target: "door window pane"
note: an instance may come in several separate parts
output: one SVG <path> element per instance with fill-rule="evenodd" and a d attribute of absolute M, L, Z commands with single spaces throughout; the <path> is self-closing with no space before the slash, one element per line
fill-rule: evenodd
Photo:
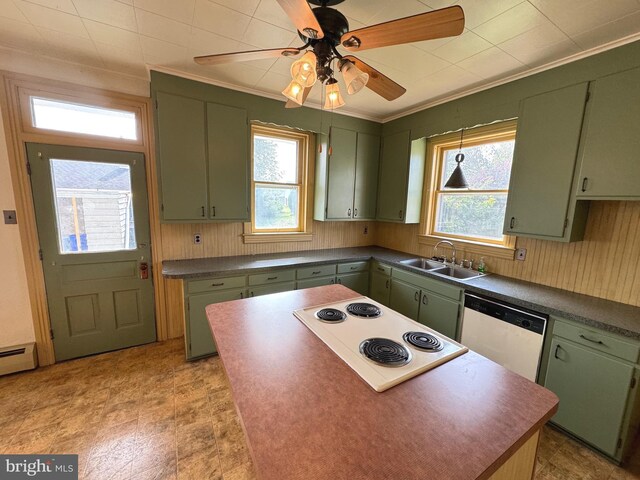
<path fill-rule="evenodd" d="M 51 159 L 50 162 L 56 214 L 56 221 L 60 253 L 65 254 L 115 251 L 137 249 L 132 200 L 130 165 L 58 159 Z"/>
<path fill-rule="evenodd" d="M 255 226 L 259 229 L 295 229 L 299 227 L 298 215 L 299 195 L 299 187 L 282 186 L 284 187 L 256 185 L 255 194 Z"/>
<path fill-rule="evenodd" d="M 95 135 L 122 139 L 137 140 L 137 121 L 135 112 L 97 107 L 35 97 L 31 97 L 32 117 L 33 125 L 38 128 L 67 132 Z"/>

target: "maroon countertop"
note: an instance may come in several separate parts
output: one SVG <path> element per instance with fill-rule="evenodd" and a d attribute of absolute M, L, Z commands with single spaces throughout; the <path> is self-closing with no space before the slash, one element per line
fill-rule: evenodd
<path fill-rule="evenodd" d="M 466 354 L 381 393 L 375 392 L 346 364 L 291 313 L 296 309 L 356 297 L 356 293 L 339 284 L 209 305 L 207 314 L 245 432 L 258 477 L 263 480 L 390 479 L 487 479 L 556 412 L 558 400 L 553 393 L 472 352 Z"/>

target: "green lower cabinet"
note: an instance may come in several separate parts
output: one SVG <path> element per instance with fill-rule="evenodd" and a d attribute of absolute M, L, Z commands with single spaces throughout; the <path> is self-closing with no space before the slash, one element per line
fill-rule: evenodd
<path fill-rule="evenodd" d="M 248 292 L 248 296 L 252 297 L 271 294 L 276 293 L 295 290 L 295 282 L 291 281 L 291 282 L 276 283 L 274 284 L 256 287 L 250 287 Z"/>
<path fill-rule="evenodd" d="M 421 292 L 420 288 L 414 286 L 392 278 L 391 283 L 391 289 L 389 306 L 394 310 L 414 320 L 417 320 L 420 306 L 420 298 Z"/>
<path fill-rule="evenodd" d="M 331 285 L 335 283 L 335 276 L 327 276 L 329 277 L 311 278 L 302 280 L 298 280 L 296 285 L 296 289 L 303 289 L 322 286 Z"/>
<path fill-rule="evenodd" d="M 372 270 L 371 276 L 369 294 L 370 298 L 386 306 L 389 306 L 390 296 L 390 276 L 373 271 Z"/>
<path fill-rule="evenodd" d="M 452 339 L 456 339 L 458 334 L 458 323 L 460 308 L 460 303 L 439 296 L 428 292 L 422 291 L 419 310 L 418 321 L 430 328 Z"/>
<path fill-rule="evenodd" d="M 363 295 L 369 295 L 369 273 L 365 271 L 366 272 L 362 272 L 343 274 L 339 274 L 336 278 L 337 283 L 345 286 Z"/>
<path fill-rule="evenodd" d="M 205 309 L 207 305 L 221 302 L 241 299 L 247 296 L 245 289 L 236 289 L 232 290 L 218 291 L 199 294 L 189 296 L 187 302 L 188 307 L 187 326 L 187 359 L 193 359 L 213 354 L 217 352 L 215 343 L 214 343 L 206 315 Z"/>
<path fill-rule="evenodd" d="M 545 386 L 556 394 L 560 400 L 558 413 L 552 418 L 553 422 L 610 456 L 619 460 L 622 454 L 621 448 L 624 436 L 623 429 L 635 366 L 594 350 L 554 336 L 552 341 L 545 381 Z"/>

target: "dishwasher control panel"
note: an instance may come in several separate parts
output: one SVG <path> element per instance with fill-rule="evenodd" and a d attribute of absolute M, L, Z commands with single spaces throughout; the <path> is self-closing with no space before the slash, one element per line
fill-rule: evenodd
<path fill-rule="evenodd" d="M 524 308 L 512 305 L 501 301 L 499 302 L 473 294 L 465 293 L 465 307 L 530 331 L 543 335 L 548 318 L 548 316 L 535 312 L 528 311 Z"/>

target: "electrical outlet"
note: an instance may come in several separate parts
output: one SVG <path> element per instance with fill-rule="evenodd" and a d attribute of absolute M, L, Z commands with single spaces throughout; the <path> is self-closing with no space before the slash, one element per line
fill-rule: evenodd
<path fill-rule="evenodd" d="M 16 210 L 5 210 L 3 211 L 4 219 L 4 223 L 7 224 L 17 224 Z"/>
<path fill-rule="evenodd" d="M 365 235 L 368 234 L 368 226 L 364 226 L 364 233 Z"/>
<path fill-rule="evenodd" d="M 528 251 L 524 248 L 518 248 L 517 250 L 516 248 L 515 256 L 516 260 L 524 261 L 526 257 L 526 252 Z"/>
<path fill-rule="evenodd" d="M 202 242 L 202 238 L 201 234 L 197 233 L 195 233 L 193 238 L 194 244 L 201 244 Z"/>

